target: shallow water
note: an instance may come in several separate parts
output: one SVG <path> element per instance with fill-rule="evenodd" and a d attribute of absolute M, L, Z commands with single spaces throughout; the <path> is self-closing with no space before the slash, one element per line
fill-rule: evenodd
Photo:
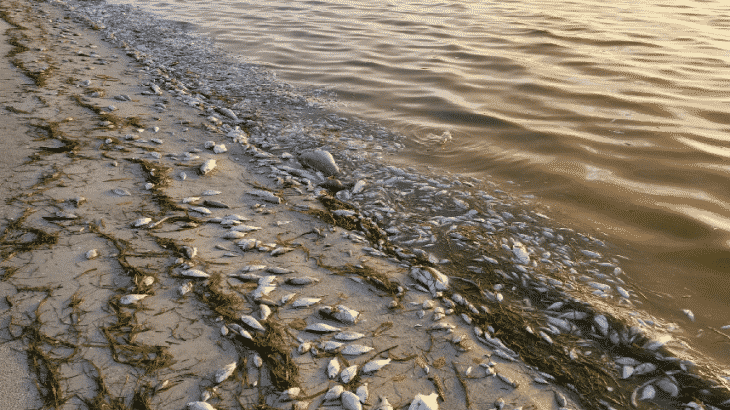
<path fill-rule="evenodd" d="M 631 257 L 625 269 L 633 285 L 642 290 L 649 303 L 642 307 L 699 334 L 696 342 L 718 357 L 728 357 L 728 343 L 703 343 L 702 329 L 730 325 L 730 194 L 726 188 L 730 164 L 730 82 L 730 7 L 719 1 L 675 1 L 669 6 L 657 0 L 606 3 L 595 1 L 397 1 L 199 1 L 151 2 L 115 0 L 195 25 L 233 53 L 271 69 L 286 81 L 330 89 L 338 95 L 340 110 L 386 125 L 409 137 L 403 161 L 475 175 L 514 181 L 525 194 L 534 194 L 568 223 L 585 230 L 605 232 L 616 253 Z M 692 309 L 698 320 L 691 324 L 680 309 Z M 447 129 L 454 139 L 442 143 Z"/>

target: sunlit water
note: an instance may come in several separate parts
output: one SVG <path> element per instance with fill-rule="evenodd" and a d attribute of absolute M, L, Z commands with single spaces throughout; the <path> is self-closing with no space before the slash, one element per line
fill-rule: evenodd
<path fill-rule="evenodd" d="M 561 215 L 564 221 L 585 230 L 605 232 L 621 253 L 631 257 L 626 269 L 632 283 L 647 296 L 646 309 L 685 326 L 698 344 L 718 358 L 730 357 L 730 346 L 702 331 L 730 324 L 730 5 L 722 1 L 680 1 L 640 0 L 627 2 L 536 0 L 503 1 L 261 0 L 182 0 L 156 3 L 138 0 L 113 0 L 117 3 L 130 3 L 172 19 L 193 23 L 231 52 L 275 71 L 285 81 L 336 91 L 342 111 L 382 123 L 409 137 L 408 162 L 425 163 L 453 171 L 514 181 L 525 194 L 533 194 Z M 690 324 L 680 309 L 693 310 L 698 320 Z M 442 145 L 439 136 L 448 130 L 454 139 Z"/>

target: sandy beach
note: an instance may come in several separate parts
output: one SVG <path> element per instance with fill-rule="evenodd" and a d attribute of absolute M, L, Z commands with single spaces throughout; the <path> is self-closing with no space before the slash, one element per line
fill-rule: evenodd
<path fill-rule="evenodd" d="M 387 242 L 388 234 L 346 200 L 363 189 L 356 179 L 345 187 L 335 186 L 340 164 L 325 150 L 273 152 L 249 139 L 263 120 L 252 110 L 235 112 L 197 94 L 198 104 L 191 104 L 186 93 L 171 90 L 176 78 L 146 62 L 139 50 L 125 49 L 107 42 L 100 27 L 62 4 L 14 0 L 3 3 L 0 44 L 1 139 L 3 148 L 0 216 L 0 320 L 3 408 L 102 409 L 506 409 L 677 408 L 706 399 L 706 409 L 718 408 L 728 396 L 722 386 L 697 378 L 693 389 L 680 373 L 680 359 L 636 353 L 645 340 L 627 331 L 625 348 L 605 347 L 616 356 L 636 354 L 627 364 L 636 377 L 621 377 L 621 365 L 608 372 L 595 365 L 615 358 L 574 359 L 575 348 L 561 347 L 558 336 L 527 325 L 539 317 L 533 309 L 518 310 L 501 304 L 500 286 L 484 289 L 478 283 L 453 275 L 457 269 L 425 255 L 407 255 Z M 619 324 L 610 318 L 594 316 L 592 333 L 608 340 Z M 574 301 L 567 301 L 562 317 L 581 321 Z M 552 327 L 578 330 L 571 321 L 555 318 Z M 594 351 L 589 342 L 573 338 L 575 346 Z M 508 248 L 519 260 L 521 247 Z"/>

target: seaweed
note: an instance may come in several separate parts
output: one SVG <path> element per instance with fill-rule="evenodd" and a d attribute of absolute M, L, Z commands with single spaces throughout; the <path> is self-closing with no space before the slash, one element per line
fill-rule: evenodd
<path fill-rule="evenodd" d="M 58 240 L 58 233 L 49 233 L 38 228 L 32 227 L 25 225 L 26 218 L 32 213 L 30 209 L 26 209 L 23 214 L 18 218 L 9 222 L 0 236 L 0 256 L 5 262 L 17 254 L 31 251 L 46 246 L 50 247 L 56 244 Z"/>

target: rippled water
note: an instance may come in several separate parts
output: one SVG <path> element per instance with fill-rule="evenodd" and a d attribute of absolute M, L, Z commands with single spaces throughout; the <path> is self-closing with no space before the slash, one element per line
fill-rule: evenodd
<path fill-rule="evenodd" d="M 406 160 L 479 176 L 488 175 L 515 182 L 562 214 L 567 223 L 606 233 L 619 252 L 632 258 L 627 270 L 631 279 L 647 296 L 647 309 L 681 323 L 695 332 L 730 324 L 730 68 L 730 5 L 722 1 L 677 1 L 641 0 L 620 2 L 539 0 L 488 1 L 262 0 L 182 0 L 154 3 L 132 0 L 117 0 L 113 3 L 131 3 L 173 19 L 192 22 L 233 53 L 272 69 L 285 80 L 335 90 L 341 104 L 339 109 L 390 126 L 410 138 Z M 720 357 L 729 355 L 728 344 L 711 342 L 706 347 Z M 693 309 L 698 321 L 690 325 L 680 309 Z M 446 130 L 454 138 L 444 142 Z"/>

